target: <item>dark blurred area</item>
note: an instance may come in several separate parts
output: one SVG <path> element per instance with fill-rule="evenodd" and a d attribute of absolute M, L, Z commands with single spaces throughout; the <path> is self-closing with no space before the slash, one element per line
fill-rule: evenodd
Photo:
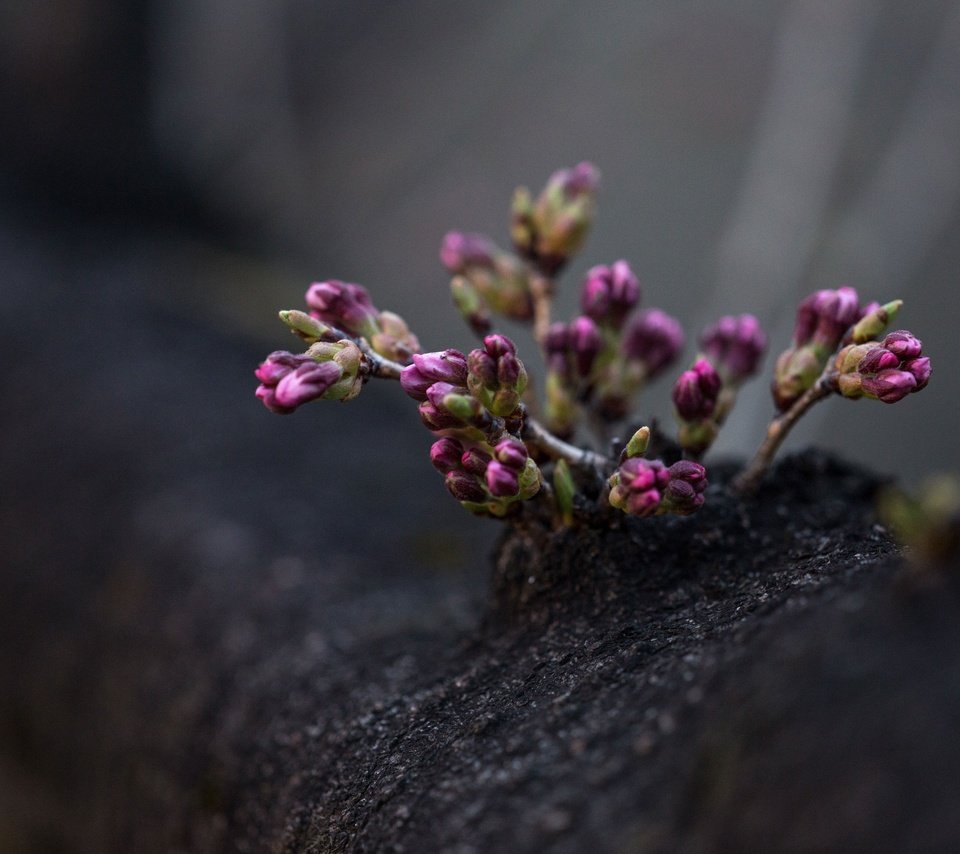
<path fill-rule="evenodd" d="M 960 338 L 952 328 L 960 309 L 960 3 L 943 0 L 767 0 L 579 3 L 226 0 L 55 0 L 0 5 L 0 350 L 3 360 L 0 634 L 4 701 L 0 742 L 0 791 L 12 806 L 0 820 L 0 848 L 69 848 L 49 826 L 76 820 L 75 791 L 112 798 L 117 755 L 139 749 L 144 735 L 125 716 L 131 692 L 152 696 L 138 668 L 137 646 L 160 637 L 188 664 L 197 645 L 213 651 L 212 614 L 244 644 L 262 636 L 248 605 L 322 578 L 297 626 L 324 620 L 328 638 L 354 618 L 420 632 L 476 618 L 493 530 L 452 506 L 426 459 L 428 439 L 398 388 L 372 388 L 348 407 L 315 405 L 286 420 L 269 415 L 253 398 L 253 367 L 264 352 L 292 345 L 275 310 L 299 306 L 309 281 L 333 277 L 366 284 L 380 307 L 401 311 L 429 350 L 472 343 L 450 304 L 437 250 L 448 228 L 484 231 L 506 244 L 508 201 L 518 183 L 537 188 L 555 168 L 589 158 L 604 173 L 598 222 L 582 256 L 563 280 L 557 315 L 573 312 L 579 276 L 592 264 L 627 257 L 645 282 L 644 303 L 682 318 L 690 339 L 719 313 L 753 311 L 770 332 L 772 357 L 787 344 L 798 299 L 815 288 L 852 284 L 867 298 L 906 300 L 899 323 L 920 335 L 935 367 L 929 390 L 894 407 L 830 400 L 795 432 L 791 446 L 815 443 L 906 480 L 959 465 L 953 429 L 960 389 Z M 744 456 L 757 444 L 772 409 L 764 380 L 746 390 L 716 449 Z M 174 787 L 169 751 L 158 744 L 138 768 L 138 786 Z M 86 663 L 119 657 L 130 681 L 97 682 Z M 669 415 L 665 382 L 643 401 L 643 411 Z M 184 624 L 166 607 L 181 598 L 202 603 Z M 94 758 L 90 739 L 121 739 L 108 760 Z M 184 727 L 204 702 L 195 696 L 175 713 Z M 103 827 L 81 834 L 76 850 L 95 850 Z"/>

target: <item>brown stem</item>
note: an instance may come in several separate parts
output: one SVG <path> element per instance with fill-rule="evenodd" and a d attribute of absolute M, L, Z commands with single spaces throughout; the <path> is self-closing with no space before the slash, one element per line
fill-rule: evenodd
<path fill-rule="evenodd" d="M 773 420 L 768 427 L 766 436 L 749 464 L 734 481 L 734 488 L 744 494 L 752 493 L 757 489 L 779 448 L 794 425 L 814 404 L 827 397 L 832 393 L 835 373 L 830 363 L 815 383 L 784 413 Z"/>
<path fill-rule="evenodd" d="M 551 322 L 551 308 L 554 285 L 550 278 L 540 273 L 535 272 L 531 276 L 530 286 L 534 312 L 533 325 L 533 336 L 538 345 L 543 349 Z"/>
<path fill-rule="evenodd" d="M 367 376 L 385 379 L 399 380 L 401 371 L 406 366 L 400 363 L 386 358 L 376 353 L 364 338 L 356 338 L 355 341 L 364 355 L 367 368 Z"/>
<path fill-rule="evenodd" d="M 535 419 L 528 417 L 524 424 L 523 438 L 528 440 L 553 459 L 564 459 L 572 466 L 590 471 L 604 478 L 610 474 L 617 465 L 612 459 L 588 449 L 580 448 L 556 437 Z"/>

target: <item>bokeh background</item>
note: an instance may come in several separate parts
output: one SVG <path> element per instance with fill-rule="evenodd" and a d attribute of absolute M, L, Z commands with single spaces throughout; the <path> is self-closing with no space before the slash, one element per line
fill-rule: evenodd
<path fill-rule="evenodd" d="M 107 715 L 101 733 L 71 731 L 63 710 L 133 709 L 131 692 L 151 697 L 136 659 L 127 660 L 127 681 L 96 682 L 89 662 L 107 659 L 149 620 L 151 596 L 186 596 L 198 609 L 192 619 L 167 612 L 160 629 L 184 655 L 212 631 L 201 603 L 231 602 L 229 643 L 261 642 L 244 608 L 302 585 L 320 562 L 333 591 L 351 606 L 325 612 L 329 640 L 343 621 L 370 618 L 426 631 L 439 620 L 470 622 L 483 587 L 492 528 L 459 512 L 426 461 L 428 439 L 398 387 L 372 387 L 348 407 L 314 405 L 286 420 L 267 413 L 253 398 L 253 370 L 260 355 L 292 344 L 274 312 L 299 305 L 309 281 L 335 277 L 368 285 L 379 307 L 401 311 L 429 349 L 472 344 L 454 313 L 436 251 L 448 228 L 485 231 L 506 245 L 508 198 L 519 183 L 538 189 L 553 169 L 589 158 L 603 173 L 599 219 L 586 249 L 563 280 L 557 316 L 573 313 L 579 278 L 589 265 L 626 257 L 643 279 L 646 304 L 681 317 L 690 338 L 719 313 L 752 311 L 771 333 L 771 360 L 789 340 L 797 300 L 815 288 L 854 284 L 865 298 L 907 300 L 900 321 L 922 337 L 935 369 L 930 389 L 895 406 L 830 401 L 811 413 L 787 447 L 816 443 L 908 482 L 958 464 L 960 205 L 960 3 L 944 0 L 701 0 L 554 2 L 407 0 L 51 0 L 0 5 L 0 301 L 2 629 L 3 699 L 0 782 L 24 815 L 70 815 L 78 782 L 99 793 L 81 769 L 96 767 L 91 740 L 124 736 L 137 748 L 144 738 Z M 764 380 L 744 392 L 716 452 L 745 455 L 758 443 L 772 409 Z M 642 411 L 668 415 L 668 381 L 649 392 Z M 163 744 L 146 764 L 159 791 Z M 17 821 L 0 825 L 0 839 L 20 839 Z"/>

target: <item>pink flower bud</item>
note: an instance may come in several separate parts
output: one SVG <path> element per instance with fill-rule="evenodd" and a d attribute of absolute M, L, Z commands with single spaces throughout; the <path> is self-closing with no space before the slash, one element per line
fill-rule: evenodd
<path fill-rule="evenodd" d="M 463 452 L 460 461 L 460 465 L 467 471 L 472 474 L 479 476 L 484 475 L 492 458 L 491 455 L 477 448 L 470 448 Z"/>
<path fill-rule="evenodd" d="M 526 465 L 529 455 L 526 447 L 523 442 L 512 437 L 505 437 L 495 446 L 495 455 L 497 460 L 501 463 L 517 472 L 521 472 Z"/>
<path fill-rule="evenodd" d="M 919 358 L 911 359 L 903 363 L 902 368 L 912 374 L 916 380 L 917 385 L 914 391 L 918 391 L 924 388 L 929 381 L 932 371 L 929 357 L 921 357 Z"/>
<path fill-rule="evenodd" d="M 708 360 L 700 358 L 691 369 L 682 373 L 674 386 L 672 398 L 680 417 L 686 421 L 695 421 L 707 418 L 713 413 L 721 386 L 720 377 Z"/>
<path fill-rule="evenodd" d="M 301 365 L 294 371 L 284 376 L 278 383 L 275 389 L 275 401 L 278 406 L 293 409 L 305 403 L 322 397 L 330 387 L 339 381 L 342 375 L 342 368 L 332 361 L 318 363 L 311 361 Z"/>
<path fill-rule="evenodd" d="M 519 476 L 517 472 L 497 460 L 493 460 L 488 465 L 485 474 L 486 485 L 492 495 L 499 498 L 515 496 L 519 491 Z"/>
<path fill-rule="evenodd" d="M 306 301 L 316 318 L 328 324 L 340 328 L 353 335 L 370 338 L 378 332 L 377 318 L 379 313 L 373 304 L 366 289 L 358 285 L 333 280 L 311 284 L 306 294 Z"/>
<path fill-rule="evenodd" d="M 726 316 L 704 330 L 700 340 L 702 349 L 711 359 L 718 368 L 722 370 L 731 381 L 739 383 L 756 373 L 767 345 L 767 340 L 756 318 L 748 313 L 738 317 Z"/>
<path fill-rule="evenodd" d="M 637 278 L 626 261 L 620 260 L 610 266 L 598 265 L 589 270 L 583 285 L 581 295 L 581 308 L 583 313 L 599 323 L 607 324 L 619 329 L 629 313 L 640 299 L 640 286 Z"/>
<path fill-rule="evenodd" d="M 861 382 L 862 391 L 869 396 L 886 403 L 895 403 L 917 389 L 917 379 L 909 371 L 889 369 L 880 372 L 874 377 L 862 377 Z"/>
<path fill-rule="evenodd" d="M 644 363 L 648 380 L 660 373 L 676 359 L 683 347 L 684 339 L 682 328 L 674 318 L 659 309 L 650 309 L 639 312 L 629 323 L 624 336 L 623 351 L 627 357 Z"/>
<path fill-rule="evenodd" d="M 443 265 L 453 274 L 459 274 L 471 267 L 492 268 L 494 264 L 494 259 L 499 250 L 487 236 L 482 234 L 451 231 L 444 236 L 440 251 L 440 259 Z"/>
<path fill-rule="evenodd" d="M 439 352 L 413 355 L 413 364 L 404 368 L 401 372 L 400 381 L 405 392 L 416 400 L 422 401 L 427 399 L 427 390 L 433 383 L 441 381 L 462 386 L 466 382 L 467 364 L 466 359 L 460 351 L 450 349 Z"/>
<path fill-rule="evenodd" d="M 601 334 L 595 323 L 589 316 L 579 316 L 569 324 L 567 339 L 572 352 L 577 372 L 580 377 L 585 378 L 590 375 L 594 362 L 603 345 Z"/>
<path fill-rule="evenodd" d="M 913 359 L 921 355 L 922 349 L 922 342 L 909 332 L 904 330 L 899 330 L 887 334 L 882 343 L 883 348 L 889 351 L 902 360 Z"/>
<path fill-rule="evenodd" d="M 431 462 L 435 468 L 443 474 L 456 469 L 460 466 L 460 462 L 463 451 L 463 445 L 454 438 L 444 437 L 433 443 L 430 452 Z"/>
<path fill-rule="evenodd" d="M 487 500 L 487 494 L 482 485 L 475 476 L 463 471 L 456 470 L 446 473 L 444 480 L 448 491 L 458 500 L 478 503 Z"/>

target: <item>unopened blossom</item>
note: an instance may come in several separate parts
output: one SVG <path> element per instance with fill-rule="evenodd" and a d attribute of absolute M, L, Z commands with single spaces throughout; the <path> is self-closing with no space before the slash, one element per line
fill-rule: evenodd
<path fill-rule="evenodd" d="M 696 461 L 682 460 L 668 467 L 669 481 L 663 492 L 663 496 L 660 507 L 660 512 L 668 512 L 678 515 L 689 515 L 697 511 L 703 504 L 705 499 L 704 492 L 707 486 L 706 469 Z"/>
<path fill-rule="evenodd" d="M 412 355 L 413 364 L 404 368 L 400 377 L 401 386 L 408 395 L 418 401 L 427 401 L 427 389 L 435 382 L 445 382 L 465 387 L 467 376 L 467 361 L 463 353 L 453 348 L 437 352 Z"/>
<path fill-rule="evenodd" d="M 609 502 L 612 506 L 629 514 L 643 517 L 655 514 L 659 507 L 665 490 L 670 480 L 670 475 L 665 465 L 658 460 L 648 460 L 641 457 L 631 457 L 621 463 L 609 480 Z"/>
<path fill-rule="evenodd" d="M 355 336 L 371 339 L 379 330 L 377 319 L 379 312 L 373 304 L 366 289 L 361 286 L 336 280 L 313 283 L 306 292 L 306 301 L 313 316 L 327 324 L 343 330 Z"/>
<path fill-rule="evenodd" d="M 511 235 L 517 252 L 533 261 L 546 275 L 552 275 L 559 271 L 582 246 L 595 215 L 595 202 L 599 181 L 599 171 L 591 163 L 583 162 L 570 169 L 559 170 L 552 175 L 538 198 L 534 201 L 526 188 L 519 188 L 515 194 L 512 209 Z"/>
<path fill-rule="evenodd" d="M 653 379 L 676 360 L 683 348 L 684 338 L 682 328 L 676 319 L 659 309 L 642 310 L 628 322 L 624 335 L 622 348 L 624 356 L 629 360 L 640 363 L 646 380 Z"/>
<path fill-rule="evenodd" d="M 701 351 L 706 354 L 720 372 L 726 383 L 739 384 L 757 372 L 767 345 L 767 339 L 756 317 L 750 314 L 744 314 L 737 316 L 724 316 L 704 330 L 700 338 Z"/>
<path fill-rule="evenodd" d="M 498 248 L 490 239 L 483 235 L 453 231 L 444 236 L 440 252 L 440 260 L 454 277 L 451 288 L 455 303 L 473 327 L 489 325 L 484 319 L 487 309 L 517 320 L 530 320 L 533 315 L 533 306 L 527 265 L 513 255 Z"/>
<path fill-rule="evenodd" d="M 672 394 L 673 401 L 679 416 L 686 421 L 694 421 L 707 418 L 713 413 L 722 384 L 720 377 L 713 365 L 707 359 L 699 358 L 690 369 L 683 372 L 675 383 Z"/>
<path fill-rule="evenodd" d="M 514 413 L 527 386 L 527 373 L 516 353 L 516 348 L 512 341 L 505 336 L 496 334 L 485 337 L 484 346 L 471 351 L 467 359 L 467 385 L 473 395 L 495 416 L 508 416 Z"/>
<path fill-rule="evenodd" d="M 581 312 L 598 323 L 617 329 L 621 328 L 627 316 L 637 304 L 640 298 L 640 282 L 626 261 L 620 260 L 609 266 L 603 265 L 595 266 L 588 271 L 581 290 Z"/>

